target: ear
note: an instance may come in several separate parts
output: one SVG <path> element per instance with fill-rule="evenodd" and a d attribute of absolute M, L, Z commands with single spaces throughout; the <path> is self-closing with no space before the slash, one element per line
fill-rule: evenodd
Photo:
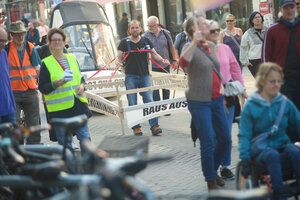
<path fill-rule="evenodd" d="M 194 25 L 191 27 L 193 32 L 195 32 L 195 30 L 196 30 Z"/>

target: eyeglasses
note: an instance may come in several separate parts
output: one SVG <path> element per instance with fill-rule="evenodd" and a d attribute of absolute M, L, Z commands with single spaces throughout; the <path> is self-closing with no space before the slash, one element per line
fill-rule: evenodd
<path fill-rule="evenodd" d="M 146 25 L 151 28 L 154 27 L 155 27 L 159 24 L 149 25 L 150 24 Z"/>
<path fill-rule="evenodd" d="M 282 80 L 268 80 L 268 82 L 274 85 L 274 84 L 279 83 L 277 84 L 282 84 Z"/>
<path fill-rule="evenodd" d="M 234 22 L 234 20 L 226 20 L 226 22 Z"/>
<path fill-rule="evenodd" d="M 60 39 L 55 39 L 51 40 L 51 42 L 62 42 L 64 40 Z"/>
<path fill-rule="evenodd" d="M 214 29 L 209 31 L 211 32 L 209 33 L 213 34 L 217 32 L 220 32 L 220 29 Z"/>
<path fill-rule="evenodd" d="M 295 4 L 297 5 L 298 7 L 300 4 L 300 2 Z"/>

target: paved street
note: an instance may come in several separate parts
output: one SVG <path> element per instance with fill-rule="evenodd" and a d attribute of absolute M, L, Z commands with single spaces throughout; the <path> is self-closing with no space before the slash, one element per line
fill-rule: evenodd
<path fill-rule="evenodd" d="M 190 114 L 187 110 L 174 113 L 170 116 L 163 116 L 159 118 L 159 123 L 163 131 L 162 136 L 151 136 L 150 126 L 147 122 L 142 123 L 142 129 L 144 133 L 144 137 L 150 137 L 149 155 L 170 155 L 174 158 L 170 161 L 148 166 L 146 170 L 142 171 L 138 176 L 143 182 L 150 187 L 158 199 L 199 199 L 199 197 L 207 192 L 206 182 L 204 180 L 201 169 L 199 145 L 198 140 L 195 148 L 191 139 L 189 126 L 190 122 Z M 89 126 L 92 137 L 92 141 L 95 145 L 99 145 L 105 136 L 110 135 L 121 135 L 120 121 L 111 117 L 99 114 L 95 114 L 89 121 Z M 232 165 L 230 168 L 235 172 L 235 167 L 238 161 L 237 142 L 237 125 L 234 123 L 232 134 L 233 145 L 232 150 Z M 249 95 L 254 89 L 254 80 L 249 72 L 246 68 L 243 73 L 244 79 L 246 83 L 247 90 Z M 235 189 L 235 180 L 230 180 L 226 182 L 225 189 Z M 49 143 L 48 135 L 46 132 L 43 136 L 43 143 Z M 126 135 L 132 135 L 131 129 L 125 127 L 125 131 Z"/>

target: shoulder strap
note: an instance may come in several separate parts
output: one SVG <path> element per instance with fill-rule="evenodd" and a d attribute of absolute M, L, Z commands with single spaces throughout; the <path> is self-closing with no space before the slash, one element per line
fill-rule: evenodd
<path fill-rule="evenodd" d="M 171 44 L 170 39 L 170 38 L 167 34 L 164 29 L 161 29 L 161 30 L 166 38 L 167 40 L 167 42 L 169 49 L 171 46 L 170 42 Z"/>
<path fill-rule="evenodd" d="M 262 42 L 263 42 L 263 41 L 262 37 L 257 33 L 259 32 L 255 32 L 255 33 L 259 38 Z"/>
<path fill-rule="evenodd" d="M 236 45 L 240 48 L 240 46 L 236 39 L 231 33 L 228 29 L 225 29 L 225 31 L 232 39 Z"/>
<path fill-rule="evenodd" d="M 283 99 L 281 103 L 280 109 L 274 124 L 272 127 L 271 132 L 272 133 L 276 132 L 278 130 L 280 122 L 284 113 L 285 106 L 287 101 L 287 99 L 284 95 L 283 98 Z"/>
<path fill-rule="evenodd" d="M 218 74 L 219 78 L 222 78 L 226 83 L 226 80 L 220 70 L 220 72 L 217 71 L 217 64 L 210 55 L 205 52 L 201 47 L 197 45 L 197 48 L 203 52 L 211 61 L 214 65 L 214 69 L 217 74 Z"/>
<path fill-rule="evenodd" d="M 130 44 L 130 40 L 128 36 L 126 39 L 127 49 L 129 55 L 131 50 Z"/>

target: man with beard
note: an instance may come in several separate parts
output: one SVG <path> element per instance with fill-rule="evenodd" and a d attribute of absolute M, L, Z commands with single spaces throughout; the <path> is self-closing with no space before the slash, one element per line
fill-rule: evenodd
<path fill-rule="evenodd" d="M 117 63 L 124 66 L 125 70 L 125 85 L 127 90 L 147 87 L 151 87 L 151 82 L 149 72 L 147 56 L 148 53 L 152 53 L 154 59 L 161 61 L 168 66 L 169 62 L 167 59 L 163 59 L 160 55 L 157 54 L 153 47 L 153 45 L 149 39 L 140 36 L 141 31 L 142 29 L 139 21 L 134 20 L 129 23 L 129 27 L 128 29 L 130 36 L 122 39 L 119 45 L 118 50 L 118 58 Z M 163 132 L 159 127 L 158 122 L 158 117 L 149 120 L 150 128 L 151 126 L 152 135 L 157 135 Z M 152 91 L 146 91 L 139 94 L 143 97 L 143 103 L 148 103 L 153 101 L 152 95 Z M 137 103 L 137 93 L 127 94 L 127 97 L 129 106 L 136 105 Z M 132 127 L 134 135 L 142 135 L 141 126 L 138 124 Z M 124 62 L 122 62 L 124 58 Z"/>

